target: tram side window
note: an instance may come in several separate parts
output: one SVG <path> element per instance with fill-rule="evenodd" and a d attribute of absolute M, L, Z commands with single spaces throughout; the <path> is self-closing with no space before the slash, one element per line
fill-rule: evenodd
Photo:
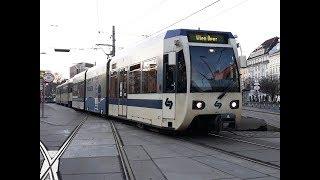
<path fill-rule="evenodd" d="M 117 98 L 117 88 L 118 90 L 117 86 L 117 82 L 118 84 L 117 79 L 118 81 L 117 76 L 117 72 L 115 71 L 111 74 L 110 87 L 110 98 Z"/>
<path fill-rule="evenodd" d="M 68 93 L 72 93 L 72 85 L 70 83 L 68 86 Z"/>
<path fill-rule="evenodd" d="M 168 54 L 165 54 L 163 59 L 164 75 L 163 81 L 165 82 L 163 84 L 164 88 L 164 92 L 167 93 L 174 93 L 175 91 L 175 65 L 169 65 L 168 62 Z"/>
<path fill-rule="evenodd" d="M 156 93 L 157 91 L 157 62 L 155 58 L 154 60 L 150 60 L 143 63 L 142 76 L 142 93 Z"/>
<path fill-rule="evenodd" d="M 177 93 L 186 93 L 187 87 L 187 83 L 186 68 L 184 55 L 183 50 L 182 50 L 178 52 L 176 57 L 177 59 Z"/>
<path fill-rule="evenodd" d="M 73 86 L 72 91 L 72 96 L 73 96 L 77 97 L 78 95 L 78 85 L 76 82 Z"/>
<path fill-rule="evenodd" d="M 141 75 L 140 64 L 138 64 L 136 65 L 130 66 L 129 79 L 129 93 L 132 94 L 137 94 L 141 92 Z"/>
<path fill-rule="evenodd" d="M 78 88 L 79 94 L 79 98 L 84 98 L 84 94 L 85 88 L 84 90 L 85 86 L 83 85 L 85 85 L 84 81 L 82 82 L 80 82 Z"/>
<path fill-rule="evenodd" d="M 123 80 L 123 97 L 126 98 L 127 96 L 127 69 L 126 69 L 122 72 L 123 74 L 122 73 Z"/>
<path fill-rule="evenodd" d="M 63 93 L 67 93 L 67 89 L 66 85 L 65 85 L 62 90 L 63 90 Z"/>
<path fill-rule="evenodd" d="M 74 83 L 76 84 L 73 84 L 72 92 L 73 96 L 78 96 L 78 83 Z"/>

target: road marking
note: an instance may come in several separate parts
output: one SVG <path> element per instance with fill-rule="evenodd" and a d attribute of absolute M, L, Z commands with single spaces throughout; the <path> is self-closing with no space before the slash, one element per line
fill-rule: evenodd
<path fill-rule="evenodd" d="M 52 162 L 52 160 L 51 156 L 53 153 L 48 151 L 41 141 L 40 142 L 40 150 L 44 158 L 45 158 L 40 171 L 40 178 L 42 174 L 45 179 L 48 175 L 49 173 L 49 178 L 52 180 L 54 179 L 54 174 L 57 174 L 53 172 L 57 172 L 57 169 L 55 169 L 51 168 L 50 167 L 51 166 Z M 50 168 L 51 171 L 46 171 L 46 170 Z"/>
<path fill-rule="evenodd" d="M 40 172 L 40 179 L 43 180 L 48 176 L 49 173 L 50 180 L 59 180 L 58 176 L 59 160 L 62 155 L 67 148 L 71 141 L 79 130 L 88 117 L 87 115 L 80 123 L 81 124 L 77 125 L 73 132 L 71 134 L 58 151 L 48 151 L 40 139 L 40 150 L 42 154 L 45 159 L 42 165 Z"/>

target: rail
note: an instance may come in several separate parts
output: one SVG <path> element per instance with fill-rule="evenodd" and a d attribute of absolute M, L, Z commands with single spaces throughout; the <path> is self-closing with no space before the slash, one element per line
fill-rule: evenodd
<path fill-rule="evenodd" d="M 40 173 L 40 179 L 43 180 L 47 177 L 48 173 L 50 172 L 51 175 L 50 176 L 51 179 L 58 180 L 58 174 L 54 175 L 52 174 L 56 172 L 53 172 L 52 167 L 55 163 L 62 155 L 65 151 L 81 127 L 87 119 L 88 117 L 89 116 L 85 116 L 83 119 L 76 127 L 65 142 L 63 144 L 58 151 L 53 159 L 50 159 L 47 149 L 46 149 L 41 141 L 40 142 L 40 150 L 44 156 L 47 163 L 48 163 L 48 167 Z M 43 163 L 45 163 L 44 161 Z"/>
<path fill-rule="evenodd" d="M 123 147 L 123 143 L 120 136 L 118 131 L 114 124 L 113 120 L 109 120 L 112 132 L 116 143 L 116 147 L 118 151 L 121 163 L 122 169 L 124 173 L 125 177 L 126 180 L 135 180 L 135 178 L 132 170 L 128 159 L 124 149 Z"/>
<path fill-rule="evenodd" d="M 217 147 L 201 142 L 195 140 L 189 137 L 177 137 L 179 140 L 191 143 L 207 148 L 221 152 L 235 157 L 249 161 L 266 166 L 277 169 L 280 169 L 280 165 L 279 165 L 254 158 L 245 156 L 238 153 L 226 150 L 222 148 Z M 242 141 L 243 143 L 254 144 L 258 146 L 262 146 L 267 147 L 273 149 L 280 150 L 279 148 L 263 145 L 256 143 L 251 143 L 248 141 Z M 209 135 L 211 135 L 210 133 Z"/>

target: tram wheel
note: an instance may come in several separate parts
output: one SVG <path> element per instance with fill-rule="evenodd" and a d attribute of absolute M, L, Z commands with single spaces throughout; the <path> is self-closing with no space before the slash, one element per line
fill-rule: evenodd
<path fill-rule="evenodd" d="M 222 129 L 223 124 L 222 123 L 220 117 L 217 117 L 214 122 L 214 127 L 212 131 L 210 131 L 214 134 L 219 135 Z"/>
<path fill-rule="evenodd" d="M 142 123 L 137 123 L 137 127 L 141 129 L 144 129 L 144 124 Z"/>

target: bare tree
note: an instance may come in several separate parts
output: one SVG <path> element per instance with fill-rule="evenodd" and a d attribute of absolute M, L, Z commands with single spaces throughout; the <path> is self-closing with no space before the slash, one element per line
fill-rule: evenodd
<path fill-rule="evenodd" d="M 43 77 L 45 73 L 45 71 L 40 70 L 40 79 L 43 79 Z"/>
<path fill-rule="evenodd" d="M 62 79 L 62 78 L 61 74 L 60 74 L 56 72 L 55 74 L 54 72 L 54 78 L 55 76 L 54 82 L 56 83 L 60 83 Z"/>
<path fill-rule="evenodd" d="M 58 84 L 59 85 L 64 83 L 69 79 L 65 79 L 61 80 Z"/>
<path fill-rule="evenodd" d="M 278 77 L 274 76 L 267 76 L 269 77 L 264 77 L 260 79 L 259 84 L 260 82 L 260 91 L 263 93 L 265 93 L 270 96 L 273 102 L 276 95 L 280 95 L 280 79 Z"/>
<path fill-rule="evenodd" d="M 245 79 L 244 82 L 244 89 L 247 90 L 251 90 L 254 85 L 254 83 L 253 78 L 249 77 Z"/>

